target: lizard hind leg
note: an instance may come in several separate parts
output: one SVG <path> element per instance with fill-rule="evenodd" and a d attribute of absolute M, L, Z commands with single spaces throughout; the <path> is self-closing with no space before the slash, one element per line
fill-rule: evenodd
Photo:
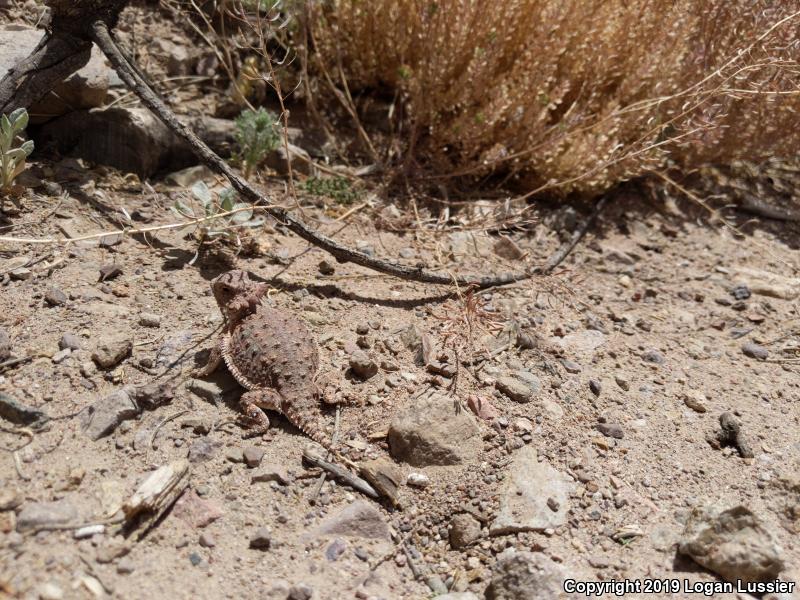
<path fill-rule="evenodd" d="M 224 350 L 228 335 L 227 334 L 220 337 L 215 345 L 211 349 L 206 364 L 193 372 L 193 376 L 199 378 L 205 377 L 217 370 L 223 361 Z"/>
<path fill-rule="evenodd" d="M 268 417 L 264 411 L 264 409 L 281 412 L 281 407 L 283 400 L 277 391 L 268 388 L 252 390 L 243 393 L 240 399 L 240 407 L 245 421 L 250 430 L 247 434 L 247 437 L 256 437 L 266 432 L 270 427 L 270 422 Z"/>

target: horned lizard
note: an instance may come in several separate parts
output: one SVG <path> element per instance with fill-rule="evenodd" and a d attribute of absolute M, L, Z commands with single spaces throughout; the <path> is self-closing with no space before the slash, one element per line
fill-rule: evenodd
<path fill-rule="evenodd" d="M 331 442 L 324 429 L 322 412 L 319 404 L 321 393 L 317 381 L 319 358 L 317 345 L 310 331 L 301 319 L 289 313 L 274 309 L 261 302 L 268 289 L 268 285 L 252 281 L 245 271 L 231 270 L 212 280 L 212 291 L 225 319 L 225 326 L 217 344 L 212 349 L 207 364 L 194 374 L 200 378 L 214 372 L 223 361 L 232 375 L 247 391 L 241 395 L 240 405 L 244 414 L 253 425 L 255 434 L 259 434 L 269 429 L 270 421 L 262 408 L 283 413 L 289 421 L 326 449 L 331 450 Z"/>

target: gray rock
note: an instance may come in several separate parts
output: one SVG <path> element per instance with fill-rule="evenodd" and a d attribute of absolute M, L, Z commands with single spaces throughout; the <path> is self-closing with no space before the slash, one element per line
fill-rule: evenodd
<path fill-rule="evenodd" d="M 470 545 L 481 538 L 481 523 L 471 515 L 466 513 L 454 515 L 450 521 L 449 534 L 449 539 L 451 547 L 457 550 L 462 549 Z"/>
<path fill-rule="evenodd" d="M 582 371 L 582 367 L 577 363 L 573 361 L 566 359 L 562 359 L 561 362 L 562 365 L 567 372 L 571 374 L 577 374 Z"/>
<path fill-rule="evenodd" d="M 213 381 L 208 381 L 200 379 L 191 379 L 188 385 L 190 391 L 215 405 L 219 404 L 223 399 L 224 390 L 219 384 Z"/>
<path fill-rule="evenodd" d="M 93 47 L 89 61 L 84 67 L 57 85 L 41 100 L 29 108 L 32 124 L 40 123 L 73 110 L 91 108 L 100 106 L 105 102 L 108 90 L 110 69 L 106 66 L 103 54 L 97 47 Z M 9 24 L 0 28 L 0 80 L 19 61 L 29 55 L 42 38 L 43 31 L 15 24 Z"/>
<path fill-rule="evenodd" d="M 466 410 L 457 411 L 450 396 L 437 395 L 427 399 L 421 398 L 416 400 L 392 420 L 389 428 L 388 439 L 391 455 L 396 459 L 418 467 L 433 465 L 452 465 L 465 463 L 475 459 L 482 447 L 479 429 L 472 415 Z"/>
<path fill-rule="evenodd" d="M 53 287 L 49 287 L 45 293 L 44 299 L 46 303 L 50 306 L 63 306 L 68 302 L 68 298 L 66 294 L 62 291 Z"/>
<path fill-rule="evenodd" d="M 39 135 L 42 144 L 55 146 L 61 153 L 112 167 L 124 172 L 134 173 L 143 178 L 150 177 L 159 171 L 184 167 L 197 162 L 191 156 L 187 146 L 182 142 L 158 119 L 147 108 L 131 107 L 113 107 L 109 108 L 71 112 L 43 126 Z"/>
<path fill-rule="evenodd" d="M 62 349 L 79 350 L 81 346 L 80 338 L 76 335 L 71 333 L 64 333 L 59 342 L 59 348 Z"/>
<path fill-rule="evenodd" d="M 539 393 L 541 389 L 541 383 L 538 377 L 526 371 L 520 370 L 499 378 L 498 378 L 495 385 L 499 391 L 515 402 L 526 403 L 532 401 Z"/>
<path fill-rule="evenodd" d="M 85 433 L 91 440 L 97 440 L 113 432 L 123 421 L 136 417 L 140 412 L 139 408 L 134 399 L 137 390 L 132 386 L 126 386 L 99 400 L 80 413 Z"/>
<path fill-rule="evenodd" d="M 745 581 L 763 581 L 776 578 L 784 566 L 783 551 L 777 544 L 773 535 L 759 517 L 746 507 L 739 505 L 725 510 L 711 506 L 702 506 L 694 509 L 686 523 L 678 549 L 680 553 L 690 556 L 697 563 L 730 581 L 741 579 Z"/>
<path fill-rule="evenodd" d="M 165 177 L 165 182 L 172 185 L 188 190 L 194 185 L 200 182 L 207 181 L 213 181 L 214 174 L 209 168 L 204 165 L 196 165 L 171 173 Z"/>
<path fill-rule="evenodd" d="M 268 167 L 274 170 L 280 175 L 287 176 L 291 164 L 291 171 L 296 174 L 313 175 L 313 168 L 310 156 L 304 149 L 289 143 L 288 146 L 288 155 L 286 147 L 282 144 L 268 156 L 265 162 Z"/>
<path fill-rule="evenodd" d="M 251 469 L 259 466 L 266 451 L 264 448 L 253 446 L 249 446 L 244 449 L 243 453 L 244 461 Z"/>
<path fill-rule="evenodd" d="M 161 316 L 156 314 L 150 313 L 141 313 L 139 320 L 139 324 L 145 327 L 157 328 L 160 327 L 161 321 Z"/>
<path fill-rule="evenodd" d="M 314 592 L 313 588 L 309 585 L 304 583 L 300 583 L 292 586 L 289 591 L 288 598 L 290 600 L 310 600 L 313 596 Z"/>
<path fill-rule="evenodd" d="M 79 514 L 77 508 L 65 499 L 53 502 L 32 503 L 24 505 L 17 517 L 16 529 L 19 533 L 62 526 L 74 523 L 78 520 Z"/>
<path fill-rule="evenodd" d="M 261 527 L 254 532 L 250 539 L 249 545 L 251 549 L 265 550 L 269 549 L 271 545 L 271 531 L 265 527 Z"/>
<path fill-rule="evenodd" d="M 374 376 L 378 371 L 378 365 L 364 350 L 355 350 L 350 354 L 349 363 L 351 369 L 356 376 L 361 379 L 366 380 Z"/>
<path fill-rule="evenodd" d="M 216 454 L 220 443 L 213 441 L 207 437 L 203 437 L 194 441 L 189 447 L 188 454 L 188 459 L 190 463 L 198 463 L 205 462 L 212 459 Z"/>
<path fill-rule="evenodd" d="M 570 578 L 581 580 L 576 574 L 566 571 L 559 565 L 543 554 L 536 554 L 528 552 L 517 552 L 512 555 L 500 558 L 493 567 L 491 580 L 486 590 L 485 595 L 486 600 L 554 600 L 575 597 L 564 593 L 562 585 L 565 579 Z"/>
<path fill-rule="evenodd" d="M 574 488 L 574 482 L 566 475 L 546 464 L 537 462 L 537 455 L 534 448 L 527 446 L 518 451 L 507 475 L 501 492 L 499 510 L 490 527 L 490 535 L 499 535 L 528 531 L 538 531 L 563 525 L 566 521 L 570 495 Z"/>
<path fill-rule="evenodd" d="M 109 369 L 114 367 L 121 362 L 131 354 L 133 346 L 133 342 L 130 338 L 122 337 L 114 337 L 101 340 L 92 354 L 92 359 L 100 368 Z"/>
<path fill-rule="evenodd" d="M 263 464 L 252 474 L 251 481 L 253 483 L 264 482 L 270 482 L 274 481 L 282 485 L 288 485 L 291 481 L 290 477 L 285 468 L 281 465 L 269 463 L 271 464 Z"/>
<path fill-rule="evenodd" d="M 436 596 L 436 600 L 479 600 L 478 596 L 471 592 L 453 592 L 445 594 Z"/>
<path fill-rule="evenodd" d="M 54 364 L 59 364 L 68 358 L 72 354 L 72 350 L 68 348 L 60 350 L 53 355 L 51 359 Z"/>
<path fill-rule="evenodd" d="M 240 447 L 230 447 L 225 452 L 225 457 L 229 462 L 238 463 L 245 463 L 244 453 Z"/>
<path fill-rule="evenodd" d="M 58 586 L 51 582 L 46 582 L 37 587 L 37 591 L 39 600 L 62 600 L 64 597 L 64 591 Z"/>
<path fill-rule="evenodd" d="M 642 360 L 649 363 L 659 365 L 665 363 L 665 358 L 661 353 L 654 349 L 651 349 L 644 352 L 641 356 Z"/>
<path fill-rule="evenodd" d="M 600 431 L 603 435 L 607 437 L 611 437 L 617 439 L 624 439 L 624 431 L 620 424 L 614 423 L 599 423 L 597 426 L 598 431 Z"/>
<path fill-rule="evenodd" d="M 769 350 L 764 347 L 752 342 L 747 342 L 743 344 L 741 349 L 743 354 L 751 358 L 759 360 L 764 360 L 768 358 L 769 354 Z"/>
<path fill-rule="evenodd" d="M 373 504 L 360 500 L 355 502 L 327 518 L 311 535 L 315 538 L 323 536 L 338 536 L 371 539 L 386 540 L 390 539 L 389 529 L 381 513 Z"/>

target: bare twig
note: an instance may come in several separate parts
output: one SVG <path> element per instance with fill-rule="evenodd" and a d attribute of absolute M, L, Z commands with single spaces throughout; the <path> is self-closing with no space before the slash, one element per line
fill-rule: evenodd
<path fill-rule="evenodd" d="M 372 498 L 378 498 L 379 494 L 371 485 L 364 480 L 341 467 L 326 460 L 318 454 L 313 445 L 308 445 L 303 451 L 303 457 L 311 464 L 327 471 L 337 478 L 341 480 L 357 490 Z"/>

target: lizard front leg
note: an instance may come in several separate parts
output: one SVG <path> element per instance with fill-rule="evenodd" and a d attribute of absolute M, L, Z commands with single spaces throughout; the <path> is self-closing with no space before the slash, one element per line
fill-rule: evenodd
<path fill-rule="evenodd" d="M 263 409 L 273 410 L 281 413 L 281 407 L 283 400 L 279 393 L 271 388 L 251 390 L 243 393 L 240 399 L 240 405 L 246 425 L 250 430 L 245 437 L 256 437 L 261 435 L 270 429 L 270 421 Z"/>

